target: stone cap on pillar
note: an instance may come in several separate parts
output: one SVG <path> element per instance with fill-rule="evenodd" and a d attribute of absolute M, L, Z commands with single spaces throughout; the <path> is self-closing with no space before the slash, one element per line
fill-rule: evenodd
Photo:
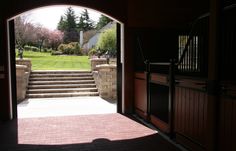
<path fill-rule="evenodd" d="M 102 64 L 100 65 L 96 65 L 96 69 L 109 68 L 116 68 L 116 65 L 114 64 Z"/>
<path fill-rule="evenodd" d="M 27 69 L 27 66 L 26 65 L 22 65 L 16 64 L 16 69 L 20 69 L 25 70 Z"/>
<path fill-rule="evenodd" d="M 108 59 L 104 58 L 93 58 L 89 60 L 93 61 L 106 61 Z"/>

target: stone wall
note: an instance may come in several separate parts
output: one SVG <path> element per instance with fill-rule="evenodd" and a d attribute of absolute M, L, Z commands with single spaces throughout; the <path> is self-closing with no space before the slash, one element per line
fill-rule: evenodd
<path fill-rule="evenodd" d="M 96 84 L 98 88 L 99 93 L 102 98 L 107 99 L 116 100 L 117 98 L 117 84 L 116 69 L 116 65 L 112 64 L 101 64 L 96 66 L 96 70 L 94 71 L 93 72 L 93 76 L 95 80 Z"/>
<path fill-rule="evenodd" d="M 18 103 L 23 100 L 24 100 L 26 96 L 26 92 L 28 84 L 28 82 L 31 70 L 32 64 L 31 65 L 31 60 L 29 59 L 16 59 L 16 78 L 17 94 L 17 101 Z"/>
<path fill-rule="evenodd" d="M 102 64 L 106 64 L 107 63 L 107 59 L 105 58 L 92 58 L 91 60 L 90 58 L 91 64 L 91 71 L 95 71 L 96 70 L 96 66 Z"/>
<path fill-rule="evenodd" d="M 25 99 L 26 93 L 28 82 L 29 76 L 29 72 L 27 72 L 27 68 L 28 70 L 27 66 L 23 65 L 16 65 L 16 78 L 17 94 L 17 101 L 18 103 L 23 100 Z"/>
<path fill-rule="evenodd" d="M 16 64 L 19 65 L 25 65 L 27 67 L 26 72 L 29 72 L 30 74 L 32 65 L 31 62 L 31 60 L 29 59 L 16 59 Z"/>
<path fill-rule="evenodd" d="M 116 66 L 117 62 L 117 58 L 110 58 L 109 60 L 109 64 L 115 64 Z"/>

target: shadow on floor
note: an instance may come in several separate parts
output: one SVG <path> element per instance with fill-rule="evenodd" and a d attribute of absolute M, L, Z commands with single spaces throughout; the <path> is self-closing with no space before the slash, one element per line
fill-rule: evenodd
<path fill-rule="evenodd" d="M 157 134 L 153 135 L 129 140 L 125 140 L 111 141 L 110 140 L 101 138 L 102 139 L 97 139 L 90 143 L 73 144 L 65 145 L 42 145 L 12 144 L 2 144 L 0 148 L 1 150 L 16 151 L 46 151 L 78 151 L 76 150 L 83 151 L 181 151 L 175 147 L 164 140 L 163 139 L 162 137 Z"/>
<path fill-rule="evenodd" d="M 109 138 L 117 138 L 116 134 L 117 135 L 125 139 L 118 139 L 112 140 L 105 138 L 97 138 L 87 142 L 81 143 L 67 143 L 63 144 L 63 142 L 67 142 L 67 140 L 60 140 L 61 144 L 47 144 L 45 145 L 41 143 L 37 144 L 37 137 L 41 138 L 43 137 L 34 134 L 44 135 L 44 132 L 48 133 L 46 128 L 51 125 L 44 126 L 45 132 L 39 127 L 42 127 L 36 122 L 32 121 L 30 129 L 31 128 L 38 133 L 30 133 L 27 126 L 27 123 L 16 120 L 4 123 L 0 125 L 0 150 L 17 151 L 181 151 L 172 144 L 167 141 L 161 136 L 157 133 L 152 133 L 152 131 L 133 121 L 125 117 L 118 114 L 112 114 L 107 116 L 105 115 L 101 115 L 94 117 L 102 121 L 101 117 L 110 118 L 109 121 L 115 120 L 111 125 L 107 124 L 109 126 L 104 126 L 105 130 L 101 130 L 101 125 L 94 125 L 94 128 L 87 126 L 88 128 L 92 129 L 90 135 L 95 135 L 96 132 L 108 133 L 111 137 Z M 25 133 L 29 133 L 30 137 L 25 139 L 35 139 L 34 144 L 26 143 L 18 143 L 21 142 L 18 135 L 23 135 L 19 131 L 23 131 Z M 75 135 L 81 135 L 81 139 L 85 139 L 85 135 L 83 135 L 83 130 L 79 130 L 75 128 L 77 132 L 78 131 L 82 131 Z M 130 139 L 126 139 L 131 135 L 136 136 L 137 133 L 140 133 L 142 137 L 138 137 Z M 50 142 L 52 138 L 59 139 L 54 137 L 48 138 L 49 135 L 45 134 L 44 139 Z M 66 135 L 73 135 L 66 138 L 70 139 L 74 139 L 74 135 L 69 133 Z M 119 126 L 116 128 L 112 128 L 112 132 L 108 132 L 113 125 Z M 26 119 L 29 120 L 35 120 L 37 121 L 44 120 L 44 118 L 40 119 Z M 61 125 L 59 129 L 63 131 L 63 125 Z M 146 135 L 145 136 L 141 133 L 144 131 Z M 24 142 L 29 142 L 32 140 L 27 140 Z M 83 120 L 82 116 L 78 118 Z M 80 137 L 76 137 L 76 139 L 80 139 Z M 118 123 L 117 119 L 121 121 Z M 57 121 L 60 118 L 56 118 Z M 61 136 L 58 133 L 57 136 Z M 98 129 L 96 130 L 96 126 Z M 63 134 L 61 137 L 63 138 Z M 94 122 L 98 123 L 97 121 Z M 24 134 L 25 135 L 29 134 Z"/>

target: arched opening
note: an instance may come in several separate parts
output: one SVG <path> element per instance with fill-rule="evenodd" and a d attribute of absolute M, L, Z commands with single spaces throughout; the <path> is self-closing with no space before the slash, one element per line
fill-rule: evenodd
<path fill-rule="evenodd" d="M 106 12 L 115 16 L 120 16 L 124 15 L 123 21 L 127 24 L 125 34 L 126 49 L 125 54 L 125 72 L 123 78 L 125 81 L 125 89 L 121 88 L 125 95 L 125 105 L 129 105 L 132 111 L 132 106 L 135 102 L 131 96 L 137 94 L 141 101 L 137 100 L 137 106 L 140 109 L 148 109 L 148 104 L 143 104 L 142 100 L 148 99 L 145 93 L 145 89 L 147 79 L 144 73 L 141 78 L 140 74 L 135 75 L 137 87 L 133 85 L 133 81 L 134 73 L 132 65 L 135 53 L 134 49 L 129 49 L 132 45 L 132 40 L 135 40 L 135 34 L 143 29 L 148 30 L 154 38 L 142 36 L 148 41 L 157 37 L 150 27 L 157 29 L 161 40 L 168 42 L 165 46 L 171 46 L 169 36 L 175 36 L 176 48 L 171 50 L 178 50 L 178 39 L 179 41 L 179 48 L 183 46 L 184 37 L 190 28 L 188 28 L 190 22 L 194 21 L 195 18 L 206 12 L 210 12 L 209 29 L 206 33 L 210 33 L 207 37 L 208 41 L 202 40 L 210 45 L 205 52 L 208 53 L 207 59 L 210 59 L 204 65 L 210 69 L 203 73 L 210 74 L 200 79 L 196 73 L 191 76 L 179 76 L 174 83 L 176 86 L 175 93 L 174 114 L 173 128 L 175 136 L 173 140 L 186 147 L 193 150 L 213 150 L 220 147 L 219 151 L 229 147 L 229 150 L 233 150 L 235 142 L 231 139 L 235 131 L 234 127 L 235 123 L 233 120 L 235 116 L 235 89 L 233 81 L 234 79 L 233 65 L 235 51 L 233 50 L 234 34 L 234 22 L 235 13 L 229 14 L 229 18 L 222 12 L 224 5 L 227 6 L 232 0 L 189 1 L 185 0 L 178 1 L 178 3 L 158 0 L 143 1 L 121 0 L 108 1 L 86 0 L 75 1 L 73 0 L 47 0 L 35 1 L 31 4 L 26 0 L 18 1 L 5 1 L 3 6 L 1 18 L 3 18 L 0 25 L 3 30 L 1 41 L 2 51 L 1 56 L 0 77 L 5 75 L 8 76 L 7 66 L 6 43 L 6 18 L 13 16 L 28 9 L 35 8 L 44 4 L 67 3 L 67 1 L 72 4 L 82 3 L 83 6 L 94 8 L 99 8 L 102 12 Z M 168 77 L 156 74 L 151 82 L 151 91 L 160 92 L 159 94 L 166 94 L 167 88 L 159 85 L 168 82 Z M 9 120 L 8 111 L 8 85 L 8 77 L 2 78 L 4 82 L 2 88 L 7 88 L 7 90 L 3 90 L 2 96 L 5 101 L 1 101 L 1 109 L 4 115 L 2 117 Z M 157 144 L 158 140 L 153 142 L 154 145 L 147 143 L 155 139 L 151 138 L 145 142 L 141 141 L 139 147 L 145 144 L 148 146 L 157 146 L 154 150 L 158 150 L 162 148 Z M 194 46 L 199 41 L 198 37 L 192 36 L 194 38 L 189 43 Z M 187 52 L 188 56 L 197 59 L 198 51 L 194 50 L 196 54 Z M 188 66 L 189 62 L 185 62 L 180 69 L 189 70 Z M 96 145 L 101 141 L 107 142 L 107 139 L 100 139 L 91 145 Z M 132 142 L 134 143 L 125 145 L 124 151 L 128 149 L 127 147 L 133 146 L 136 142 Z M 158 49 L 160 53 L 167 48 L 161 44 L 157 45 L 165 49 Z M 113 5 L 117 9 L 105 11 L 103 11 Z M 197 69 L 196 62 L 192 62 L 193 70 Z M 120 145 L 115 145 L 115 149 L 119 150 Z M 167 118 L 159 116 L 163 121 Z M 153 120 L 157 126 L 159 121 Z M 154 108 L 152 113 L 159 111 Z M 151 117 L 147 113 L 148 121 Z M 166 40 L 162 37 L 167 35 Z M 126 127 L 132 128 L 130 124 Z M 129 150 L 140 150 L 138 148 Z M 150 96 L 156 98 L 160 96 Z M 127 102 L 129 98 L 131 103 Z M 152 107 L 156 104 L 150 104 Z M 146 150 L 153 150 L 148 148 Z M 227 28 L 223 29 L 222 26 Z"/>
<path fill-rule="evenodd" d="M 9 104 L 10 108 L 10 113 L 11 119 L 17 117 L 17 110 L 16 91 L 16 80 L 15 57 L 15 39 L 14 32 L 15 34 L 14 27 L 14 19 L 15 17 L 21 15 L 19 14 L 15 16 L 8 19 L 7 24 L 7 28 L 8 28 L 7 32 L 8 38 L 8 62 L 9 84 L 10 100 Z M 124 37 L 124 24 L 116 19 L 104 13 L 97 11 L 100 13 L 112 18 L 113 19 L 117 22 L 117 27 L 116 31 L 117 37 L 117 112 L 121 112 L 123 109 L 122 104 L 122 75 L 123 77 L 122 70 L 123 55 L 124 47 L 124 41 L 123 43 Z M 39 8 L 34 8 L 36 9 L 29 10 L 32 11 Z M 71 5 L 74 6 L 79 7 L 76 5 Z"/>

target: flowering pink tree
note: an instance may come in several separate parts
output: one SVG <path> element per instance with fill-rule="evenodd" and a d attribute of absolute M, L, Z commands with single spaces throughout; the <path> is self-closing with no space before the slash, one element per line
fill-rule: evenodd
<path fill-rule="evenodd" d="M 49 39 L 50 31 L 46 28 L 39 26 L 37 27 L 36 28 L 36 40 L 38 44 L 38 45 L 40 52 L 45 42 Z"/>
<path fill-rule="evenodd" d="M 24 16 L 20 17 L 17 17 L 15 20 L 15 35 L 16 43 L 17 47 L 24 47 L 24 45 L 28 44 L 33 42 L 35 38 L 34 36 L 35 30 L 34 32 L 35 27 L 30 23 L 28 22 L 26 17 Z"/>
<path fill-rule="evenodd" d="M 22 17 L 17 17 L 15 20 L 15 31 L 16 47 L 20 48 L 24 48 L 25 45 L 35 46 L 39 48 L 39 52 L 44 47 L 48 48 L 57 49 L 57 48 L 63 40 L 63 34 L 61 31 L 57 30 L 53 30 L 53 31 L 41 26 L 40 24 L 34 24 L 28 21 L 27 20 L 27 16 L 20 16 Z"/>
<path fill-rule="evenodd" d="M 50 33 L 48 39 L 48 46 L 52 48 L 54 50 L 56 50 L 59 45 L 63 42 L 63 33 L 62 32 L 58 30 L 53 30 L 55 31 L 50 31 Z"/>

